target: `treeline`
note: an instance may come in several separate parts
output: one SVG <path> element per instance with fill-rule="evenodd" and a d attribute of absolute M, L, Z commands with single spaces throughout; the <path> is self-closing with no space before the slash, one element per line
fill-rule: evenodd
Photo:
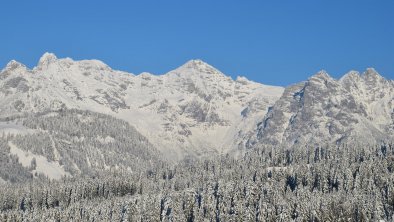
<path fill-rule="evenodd" d="M 282 147 L 262 147 L 250 150 L 240 159 L 235 159 L 228 155 L 222 156 L 212 160 L 205 160 L 171 166 L 164 164 L 141 173 L 132 173 L 113 171 L 91 177 L 39 183 L 35 182 L 23 185 L 10 185 L 0 188 L 0 220 L 5 221 L 139 221 L 377 221 L 381 220 L 392 221 L 394 208 L 394 147 L 391 143 L 381 145 L 298 147 L 290 150 Z"/>

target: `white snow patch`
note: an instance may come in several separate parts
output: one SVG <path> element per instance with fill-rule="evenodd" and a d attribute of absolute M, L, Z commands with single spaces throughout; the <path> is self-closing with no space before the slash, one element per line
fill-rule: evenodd
<path fill-rule="evenodd" d="M 267 167 L 266 170 L 269 171 L 284 171 L 288 169 L 287 167 Z"/>
<path fill-rule="evenodd" d="M 100 142 L 100 143 L 105 144 L 111 143 L 115 141 L 116 140 L 112 137 L 108 136 L 104 138 L 99 136 L 98 135 L 96 139 Z"/>
<path fill-rule="evenodd" d="M 49 162 L 46 157 L 39 155 L 34 154 L 29 151 L 25 151 L 19 148 L 14 144 L 10 141 L 8 144 L 10 148 L 10 153 L 18 156 L 19 162 L 25 167 L 30 167 L 33 159 L 34 157 L 36 160 L 36 165 L 37 163 L 36 170 L 33 172 L 41 173 L 47 176 L 48 178 L 53 179 L 60 179 L 64 176 L 72 176 L 62 168 L 64 167 L 60 165 L 59 162 Z"/>

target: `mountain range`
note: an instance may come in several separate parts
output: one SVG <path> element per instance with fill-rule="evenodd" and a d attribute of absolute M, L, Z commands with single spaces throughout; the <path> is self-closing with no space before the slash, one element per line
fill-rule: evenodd
<path fill-rule="evenodd" d="M 16 61 L 10 61 L 0 73 L 0 132 L 7 141 L 8 151 L 16 157 L 15 164 L 21 163 L 30 172 L 35 171 L 56 179 L 59 174 L 43 170 L 42 166 L 52 165 L 63 175 L 90 173 L 92 169 L 103 170 L 113 167 L 132 171 L 136 164 L 121 158 L 123 154 L 134 160 L 138 158 L 140 165 L 163 161 L 173 162 L 198 158 L 207 158 L 222 154 L 239 154 L 255 147 L 268 145 L 288 147 L 299 146 L 340 145 L 351 143 L 365 143 L 374 144 L 393 140 L 394 122 L 394 81 L 385 79 L 371 68 L 362 73 L 351 71 L 338 80 L 331 77 L 323 70 L 303 82 L 286 87 L 264 85 L 241 77 L 233 79 L 201 60 L 191 60 L 178 68 L 162 75 L 143 73 L 137 75 L 112 69 L 103 62 L 96 60 L 75 61 L 70 58 L 59 59 L 53 53 L 45 53 L 34 68 L 30 69 Z M 43 138 L 45 149 L 28 145 L 35 138 Z M 90 133 L 69 130 L 74 124 L 92 129 Z M 32 168 L 33 156 L 37 165 L 41 167 Z M 116 130 L 118 125 L 123 130 L 117 135 Z"/>

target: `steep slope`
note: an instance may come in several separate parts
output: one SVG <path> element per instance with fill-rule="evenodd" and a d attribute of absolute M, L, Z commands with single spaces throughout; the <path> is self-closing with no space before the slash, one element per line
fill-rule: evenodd
<path fill-rule="evenodd" d="M 157 76 L 144 73 L 137 76 L 134 84 L 141 87 L 133 87 L 128 91 L 127 104 L 137 104 L 138 108 L 132 110 L 134 116 L 139 118 L 126 118 L 145 135 L 157 144 L 163 146 L 168 150 L 174 150 L 179 157 L 184 153 L 194 156 L 210 155 L 210 152 L 223 152 L 223 148 L 232 148 L 237 144 L 233 143 L 245 129 L 239 126 L 243 124 L 248 126 L 255 121 L 257 116 L 264 115 L 268 108 L 282 94 L 282 88 L 262 85 L 248 80 L 242 77 L 233 80 L 211 66 L 199 60 L 191 60 L 182 66 L 164 75 Z M 130 111 L 123 111 L 124 115 L 129 115 Z M 170 149 L 174 146 L 178 149 Z"/>
<path fill-rule="evenodd" d="M 114 169 L 131 172 L 143 172 L 152 167 L 163 162 L 158 151 L 150 144 L 148 140 L 126 122 L 107 115 L 95 113 L 88 111 L 61 109 L 63 110 L 31 114 L 8 119 L 8 122 L 24 130 L 19 133 L 0 136 L 0 151 L 2 160 L 0 166 L 0 177 L 12 182 L 21 182 L 36 177 L 46 177 L 52 179 L 59 179 L 63 176 L 90 175 L 100 172 Z"/>
<path fill-rule="evenodd" d="M 279 144 L 290 147 L 296 145 L 308 145 L 337 144 L 349 142 L 366 143 L 373 143 L 392 139 L 394 128 L 394 82 L 385 79 L 373 69 L 369 69 L 361 75 L 353 71 L 348 73 L 338 81 L 330 77 L 326 72 L 322 71 L 313 76 L 305 82 L 288 87 L 283 94 L 259 124 L 257 131 L 247 142 L 248 147 L 264 143 L 279 145 Z"/>
<path fill-rule="evenodd" d="M 178 159 L 188 156 L 200 156 L 223 152 L 223 146 L 229 149 L 237 146 L 239 139 L 250 133 L 260 116 L 264 115 L 269 107 L 279 98 L 283 91 L 281 87 L 267 86 L 250 81 L 242 77 L 233 80 L 211 66 L 199 60 L 192 60 L 180 67 L 166 74 L 160 76 L 144 73 L 136 76 L 128 73 L 113 70 L 103 63 L 96 60 L 74 61 L 70 58 L 58 59 L 54 54 L 46 53 L 41 58 L 37 66 L 31 70 L 16 61 L 11 61 L 0 74 L 0 117 L 6 117 L 20 113 L 41 112 L 49 110 L 59 110 L 65 107 L 103 113 L 125 120 L 134 126 L 167 156 L 173 159 Z"/>

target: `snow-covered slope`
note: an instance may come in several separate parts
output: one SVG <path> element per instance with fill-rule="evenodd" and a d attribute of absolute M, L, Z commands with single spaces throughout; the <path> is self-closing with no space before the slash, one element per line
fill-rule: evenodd
<path fill-rule="evenodd" d="M 377 142 L 393 140 L 394 131 L 394 82 L 383 78 L 373 69 L 368 69 L 362 74 L 352 71 L 338 80 L 333 79 L 323 70 L 306 81 L 286 88 L 282 96 L 269 111 L 259 124 L 256 132 L 247 141 L 247 145 L 272 144 L 277 145 L 281 144 L 290 147 L 294 145 L 308 145 L 313 146 L 325 144 L 336 144 L 352 142 L 373 144 Z"/>
<path fill-rule="evenodd" d="M 338 81 L 332 78 L 323 70 L 305 81 L 286 88 L 264 85 L 250 81 L 243 76 L 233 80 L 213 67 L 200 60 L 191 60 L 180 67 L 162 75 L 143 73 L 136 75 L 112 69 L 102 62 L 95 60 L 75 61 L 69 58 L 59 59 L 52 53 L 44 53 L 37 66 L 31 70 L 16 61 L 12 61 L 0 72 L 0 131 L 13 133 L 27 130 L 19 125 L 6 119 L 16 115 L 68 108 L 72 108 L 103 113 L 125 120 L 133 126 L 166 156 L 174 160 L 190 156 L 209 156 L 215 153 L 223 153 L 258 144 L 282 144 L 288 146 L 310 144 L 341 143 L 353 140 L 372 143 L 378 141 L 390 139 L 393 134 L 394 120 L 394 84 L 392 80 L 386 80 L 373 69 L 368 69 L 362 75 L 352 70 Z"/>
<path fill-rule="evenodd" d="M 113 70 L 101 61 L 93 60 L 74 61 L 70 58 L 58 59 L 54 54 L 46 53 L 41 57 L 37 66 L 31 70 L 16 61 L 12 61 L 0 72 L 0 117 L 7 117 L 26 112 L 39 112 L 47 110 L 58 110 L 64 107 L 98 112 L 110 115 L 127 121 L 146 137 L 160 150 L 171 159 L 179 159 L 186 156 L 208 156 L 212 153 L 224 152 L 238 146 L 247 137 L 252 134 L 258 121 L 282 94 L 284 88 L 264 85 L 250 81 L 243 77 L 233 80 L 216 69 L 200 60 L 192 60 L 178 68 L 164 75 L 154 75 L 147 73 L 136 75 L 124 72 Z"/>
<path fill-rule="evenodd" d="M 10 153 L 16 155 L 18 158 L 19 164 L 20 162 L 23 167 L 27 168 L 31 167 L 31 164 L 33 160 L 35 164 L 34 170 L 31 171 L 33 175 L 37 173 L 42 174 L 46 176 L 51 179 L 60 179 L 64 176 L 71 176 L 69 173 L 64 170 L 63 166 L 60 165 L 59 162 L 55 161 L 49 161 L 46 157 L 39 155 L 34 154 L 29 151 L 25 151 L 19 148 L 14 144 L 10 141 L 8 144 L 10 148 Z"/>

